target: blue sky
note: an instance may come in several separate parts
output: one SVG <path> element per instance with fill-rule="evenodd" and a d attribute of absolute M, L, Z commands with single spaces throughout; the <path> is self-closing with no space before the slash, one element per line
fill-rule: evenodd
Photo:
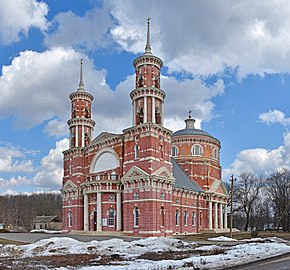
<path fill-rule="evenodd" d="M 129 94 L 134 86 L 134 70 L 131 61 L 144 51 L 146 35 L 146 18 L 151 16 L 151 44 L 153 53 L 163 59 L 162 87 L 167 93 L 165 104 L 165 126 L 175 131 L 184 127 L 184 121 L 189 110 L 193 110 L 193 117 L 197 119 L 197 125 L 219 139 L 222 143 L 221 158 L 224 180 L 228 180 L 232 173 L 236 175 L 244 171 L 250 171 L 258 175 L 267 175 L 278 169 L 290 167 L 290 135 L 288 131 L 290 122 L 290 7 L 288 1 L 260 1 L 256 0 L 234 1 L 226 0 L 216 1 L 162 0 L 158 1 L 120 0 L 109 1 L 85 0 L 42 1 L 32 0 L 0 0 L 0 61 L 1 67 L 0 92 L 0 194 L 10 194 L 26 192 L 58 191 L 61 187 L 62 169 L 62 151 L 68 148 L 66 121 L 69 117 L 70 107 L 69 94 L 77 89 L 79 80 L 79 60 L 84 58 L 84 80 L 86 90 L 94 95 L 93 117 L 96 122 L 95 137 L 100 131 L 119 132 L 131 125 L 131 105 Z"/>

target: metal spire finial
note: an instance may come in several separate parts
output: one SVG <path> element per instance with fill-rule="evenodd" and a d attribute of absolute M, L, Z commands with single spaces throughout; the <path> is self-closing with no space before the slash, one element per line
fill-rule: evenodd
<path fill-rule="evenodd" d="M 145 49 L 145 53 L 151 53 L 150 38 L 150 17 L 148 17 L 147 22 L 147 40 Z"/>
<path fill-rule="evenodd" d="M 80 76 L 79 89 L 80 89 L 84 90 L 83 75 L 83 59 L 81 59 L 80 62 Z"/>
<path fill-rule="evenodd" d="M 192 116 L 191 115 L 192 111 L 190 109 L 188 113 L 189 114 L 188 118 L 189 117 L 190 120 Z"/>

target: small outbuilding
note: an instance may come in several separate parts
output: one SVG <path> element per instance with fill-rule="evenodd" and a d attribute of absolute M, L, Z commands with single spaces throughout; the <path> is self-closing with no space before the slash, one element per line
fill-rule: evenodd
<path fill-rule="evenodd" d="M 42 215 L 44 216 L 37 216 L 33 219 L 32 226 L 33 229 L 37 229 L 56 230 L 61 230 L 62 228 L 62 221 L 60 217 L 56 216 L 46 216 Z"/>
<path fill-rule="evenodd" d="M 0 223 L 0 230 L 4 230 L 8 228 L 7 227 L 6 224 L 2 223 Z"/>

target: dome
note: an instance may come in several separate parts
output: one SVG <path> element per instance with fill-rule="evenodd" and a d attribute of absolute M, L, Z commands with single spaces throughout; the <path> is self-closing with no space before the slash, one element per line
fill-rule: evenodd
<path fill-rule="evenodd" d="M 186 129 L 179 130 L 173 133 L 172 136 L 191 135 L 202 135 L 212 137 L 208 132 L 198 129 L 192 128 L 184 128 Z"/>
<path fill-rule="evenodd" d="M 189 115 L 188 119 L 185 120 L 186 125 L 185 129 L 179 130 L 173 133 L 172 136 L 172 137 L 177 136 L 200 135 L 211 137 L 214 138 L 209 133 L 200 129 L 196 129 L 194 126 L 195 120 L 191 118 L 191 115 Z"/>

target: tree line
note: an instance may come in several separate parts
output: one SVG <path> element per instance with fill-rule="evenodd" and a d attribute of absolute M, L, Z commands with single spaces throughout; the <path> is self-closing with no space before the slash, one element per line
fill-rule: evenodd
<path fill-rule="evenodd" d="M 35 216 L 44 215 L 48 216 L 53 215 L 58 215 L 61 219 L 62 209 L 62 198 L 61 194 L 47 193 L 37 194 L 26 195 L 22 194 L 18 195 L 10 195 L 0 196 L 0 223 L 3 223 L 12 228 L 22 228 L 25 230 L 31 229 L 31 225 L 32 221 Z"/>
<path fill-rule="evenodd" d="M 256 176 L 255 174 L 248 172 L 241 173 L 235 180 L 233 186 L 233 227 L 243 230 L 274 230 L 279 229 L 285 231 L 290 231 L 290 170 L 284 169 L 271 174 L 269 177 Z M 230 191 L 230 184 L 227 185 Z"/>

